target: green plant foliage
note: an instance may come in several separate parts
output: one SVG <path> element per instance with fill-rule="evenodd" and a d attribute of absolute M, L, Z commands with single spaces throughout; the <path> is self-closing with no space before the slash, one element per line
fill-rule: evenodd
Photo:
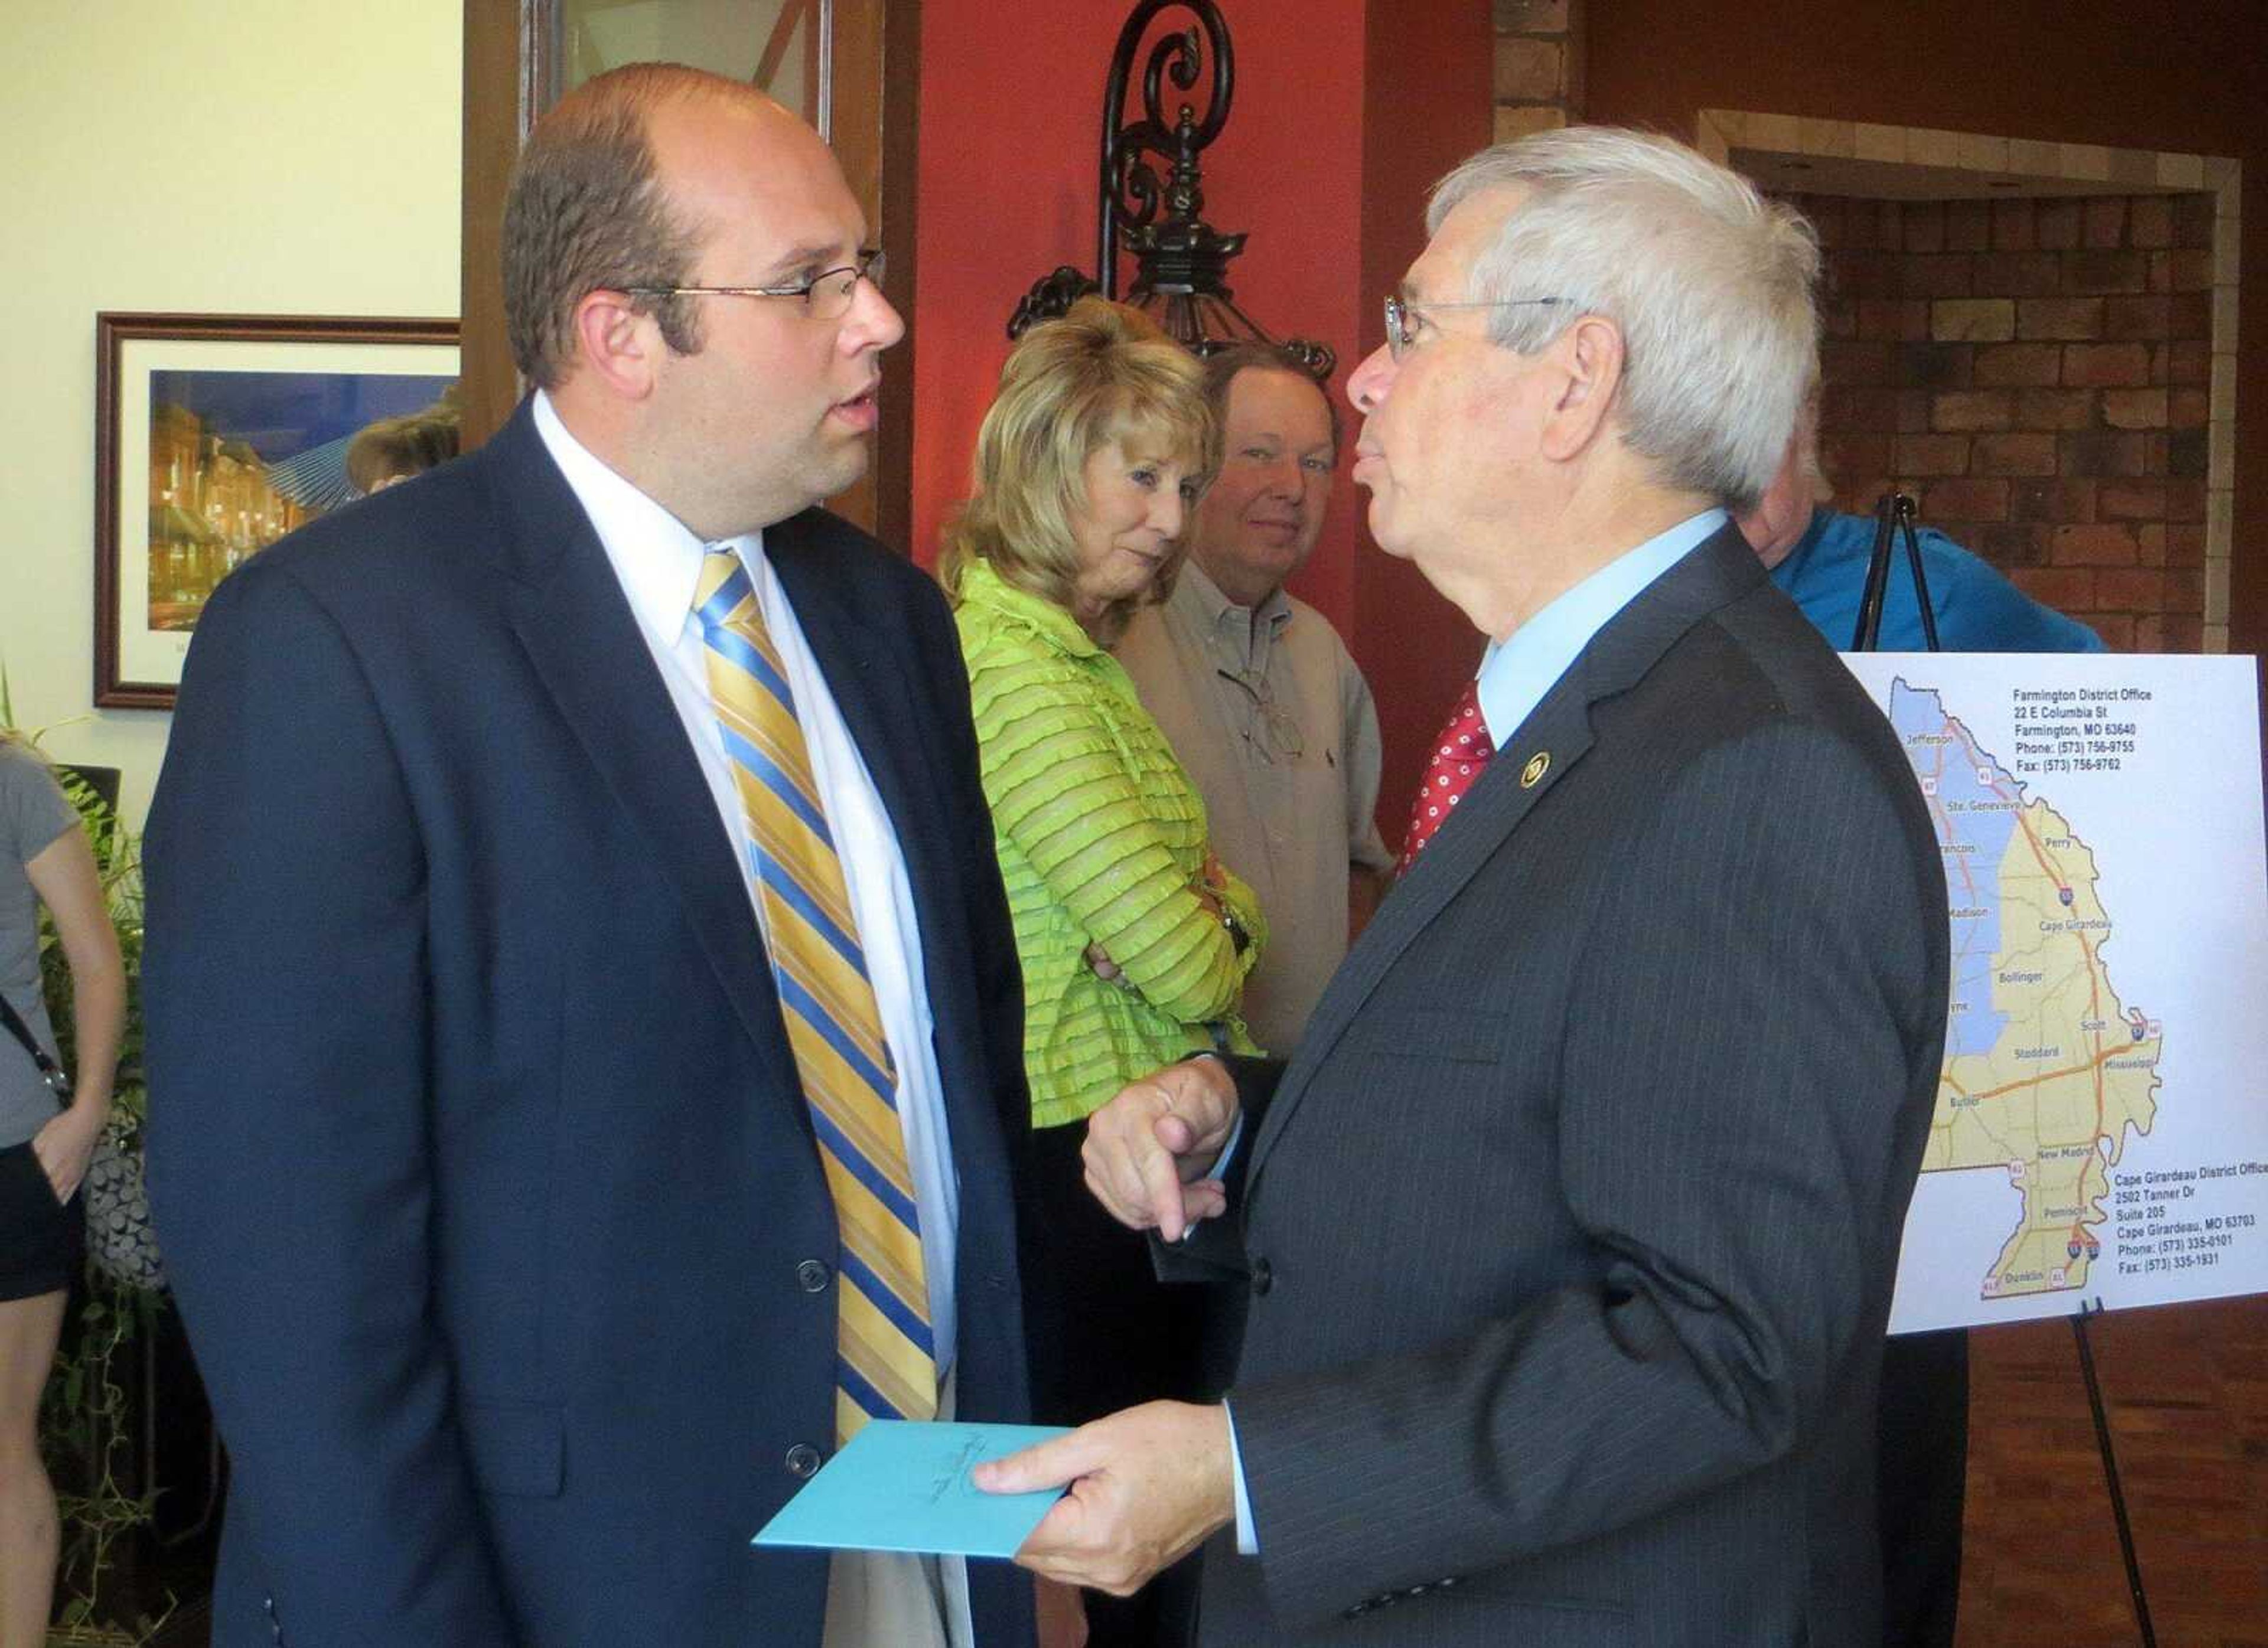
<path fill-rule="evenodd" d="M 79 1305 L 74 1344 L 58 1362 L 46 1394 L 41 1418 L 42 1452 L 77 1467 L 76 1484 L 56 1483 L 62 1541 L 57 1581 L 58 1608 L 49 1644 L 118 1644 L 118 1648 L 143 1648 L 162 1626 L 171 1607 L 154 1619 L 136 1613 L 130 1623 L 116 1620 L 102 1595 L 101 1578 L 111 1570 L 117 1542 L 154 1520 L 156 1493 L 129 1494 L 117 1476 L 131 1437 L 129 1396 L 113 1373 L 154 1330 L 156 1295 L 100 1277 L 90 1269 L 88 1288 Z"/>

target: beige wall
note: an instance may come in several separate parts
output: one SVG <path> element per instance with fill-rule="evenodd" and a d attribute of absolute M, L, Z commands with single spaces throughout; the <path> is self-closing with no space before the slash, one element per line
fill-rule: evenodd
<path fill-rule="evenodd" d="M 163 754 L 167 714 L 92 709 L 93 321 L 98 310 L 287 313 L 454 315 L 458 305 L 461 0 L 397 0 L 384 8 L 318 0 L 85 0 L 81 4 L 0 4 L 0 59 L 11 66 L 0 95 L 0 304 L 10 342 L 0 416 L 0 647 L 21 725 L 55 726 L 45 742 L 59 756 L 124 768 L 126 810 L 139 818 Z"/>

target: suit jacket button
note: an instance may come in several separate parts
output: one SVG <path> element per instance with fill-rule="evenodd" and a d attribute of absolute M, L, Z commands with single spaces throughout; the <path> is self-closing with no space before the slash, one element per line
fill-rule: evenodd
<path fill-rule="evenodd" d="M 797 1279 L 803 1291 L 810 1294 L 818 1294 L 825 1291 L 829 1284 L 831 1273 L 829 1268 L 825 1262 L 816 1259 L 806 1259 L 799 1263 L 796 1269 Z"/>
<path fill-rule="evenodd" d="M 789 1449 L 784 1457 L 785 1468 L 797 1478 L 807 1480 L 817 1473 L 822 1461 L 820 1451 L 810 1445 L 799 1443 Z"/>
<path fill-rule="evenodd" d="M 1265 1256 L 1255 1259 L 1250 1268 L 1250 1288 L 1254 1296 L 1265 1296 L 1272 1289 L 1272 1267 Z"/>

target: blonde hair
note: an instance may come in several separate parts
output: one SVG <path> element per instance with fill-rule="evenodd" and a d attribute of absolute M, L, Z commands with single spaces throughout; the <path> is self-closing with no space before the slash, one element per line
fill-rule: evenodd
<path fill-rule="evenodd" d="M 1069 610 L 1079 570 L 1075 524 L 1088 506 L 1084 468 L 1094 453 L 1113 444 L 1181 465 L 1187 484 L 1204 485 L 1219 465 L 1219 438 L 1199 361 L 1135 310 L 1091 297 L 1076 303 L 1064 318 L 1031 327 L 1013 349 L 1002 370 L 998 394 L 981 426 L 972 466 L 972 495 L 946 526 L 939 576 L 957 605 L 962 572 L 972 561 L 983 560 L 1009 585 Z M 1186 533 L 1145 594 L 1111 602 L 1090 629 L 1107 646 L 1141 606 L 1169 596 L 1186 547 Z"/>

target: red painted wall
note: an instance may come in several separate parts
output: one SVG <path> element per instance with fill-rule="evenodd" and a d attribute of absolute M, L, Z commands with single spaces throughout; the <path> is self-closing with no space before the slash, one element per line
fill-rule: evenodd
<path fill-rule="evenodd" d="M 1425 246 L 1424 202 L 1432 183 L 1491 140 L 1493 36 L 1491 7 L 1480 3 L 1418 7 L 1373 0 L 1373 24 L 1366 68 L 1363 215 L 1365 339 L 1373 348 L 1383 336 L 1381 302 Z M 1348 644 L 1372 686 L 1381 721 L 1384 755 L 1378 813 L 1387 843 L 1398 847 L 1433 736 L 1478 659 L 1484 641 L 1467 619 L 1435 593 L 1411 565 L 1379 552 L 1366 533 L 1356 567 L 1358 624 Z"/>
<path fill-rule="evenodd" d="M 1275 333 L 1318 336 L 1340 352 L 1336 381 L 1351 442 L 1359 421 L 1343 402 L 1344 376 L 1382 334 L 1377 304 L 1421 246 L 1424 188 L 1488 137 L 1491 25 L 1484 0 L 1225 0 L 1238 67 L 1227 129 L 1204 158 L 1207 220 L 1222 232 L 1249 231 L 1250 242 L 1230 276 L 1239 305 Z M 933 563 L 939 526 L 967 489 L 969 452 L 1006 351 L 1005 320 L 1031 282 L 1064 262 L 1093 271 L 1095 171 L 1104 77 L 1118 30 L 1131 7 L 1116 0 L 1071 0 L 1021 13 L 1010 31 L 997 7 L 973 0 L 924 0 L 922 32 L 913 512 L 916 557 Z M 1409 570 L 1379 555 L 1361 528 L 1365 496 L 1342 480 L 1321 546 L 1293 587 L 1336 624 L 1370 678 L 1387 731 L 1388 757 L 1380 811 L 1397 839 L 1425 744 L 1477 651 L 1468 626 Z"/>
<path fill-rule="evenodd" d="M 1097 163 L 1103 85 L 1116 33 L 1131 8 L 1117 0 L 1074 0 L 1024 13 L 1008 35 L 997 6 L 971 0 L 925 0 L 923 15 L 914 513 L 917 558 L 932 561 L 941 522 L 967 491 L 968 455 L 1008 347 L 1004 327 L 1017 300 L 1035 280 L 1066 262 L 1094 274 Z M 1203 158 L 1207 220 L 1222 232 L 1249 231 L 1248 248 L 1230 268 L 1237 303 L 1273 332 L 1321 337 L 1351 364 L 1357 345 L 1363 20 L 1362 0 L 1232 3 L 1223 9 L 1236 49 L 1237 81 L 1226 130 Z M 1300 585 L 1300 592 L 1344 627 L 1351 615 L 1354 510 L 1340 508 Z"/>

